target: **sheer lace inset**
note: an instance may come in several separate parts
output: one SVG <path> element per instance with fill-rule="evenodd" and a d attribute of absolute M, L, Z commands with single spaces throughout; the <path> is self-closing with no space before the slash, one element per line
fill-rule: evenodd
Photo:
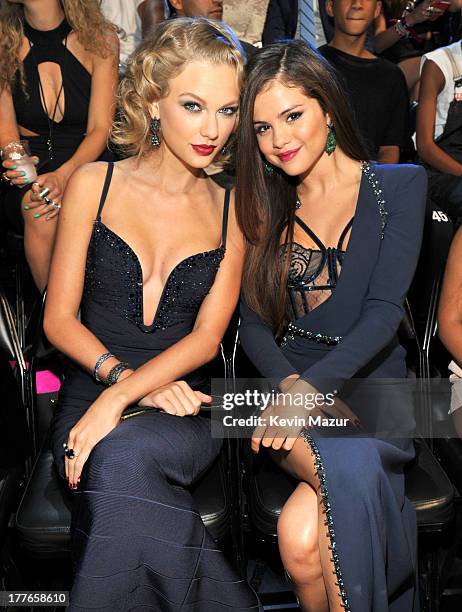
<path fill-rule="evenodd" d="M 337 247 L 326 247 L 322 242 L 302 220 L 296 217 L 296 221 L 320 249 L 307 248 L 295 242 L 290 245 L 282 245 L 281 250 L 282 255 L 290 253 L 290 261 L 288 281 L 288 287 L 291 311 L 290 316 L 292 320 L 299 318 L 316 308 L 330 297 L 338 281 L 345 253 L 343 246 L 345 239 L 352 225 L 354 218 L 352 218 L 344 229 L 339 239 Z"/>

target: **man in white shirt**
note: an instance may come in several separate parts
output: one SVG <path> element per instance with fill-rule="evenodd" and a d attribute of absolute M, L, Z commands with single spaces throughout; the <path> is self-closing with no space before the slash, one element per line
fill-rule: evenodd
<path fill-rule="evenodd" d="M 163 3 L 156 0 L 102 0 L 101 4 L 101 8 L 106 18 L 118 26 L 121 30 L 119 35 L 120 41 L 120 72 L 123 73 L 125 69 L 125 65 L 128 57 L 134 50 L 155 24 L 161 21 L 165 18 Z"/>

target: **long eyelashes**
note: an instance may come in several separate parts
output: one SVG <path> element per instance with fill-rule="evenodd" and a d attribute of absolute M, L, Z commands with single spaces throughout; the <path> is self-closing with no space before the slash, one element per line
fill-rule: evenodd
<path fill-rule="evenodd" d="M 196 102 L 191 101 L 189 102 L 182 103 L 183 108 L 192 113 L 196 113 L 201 112 L 202 108 L 200 104 Z M 232 106 L 230 107 L 225 107 L 219 110 L 219 113 L 225 116 L 233 116 L 237 113 L 238 107 L 236 106 Z"/>
<path fill-rule="evenodd" d="M 266 124 L 262 124 L 255 128 L 255 134 L 258 136 L 265 134 L 271 127 L 270 125 Z M 287 121 L 288 123 L 292 123 L 300 118 L 303 114 L 303 112 L 292 112 L 294 113 L 290 113 L 287 117 Z"/>

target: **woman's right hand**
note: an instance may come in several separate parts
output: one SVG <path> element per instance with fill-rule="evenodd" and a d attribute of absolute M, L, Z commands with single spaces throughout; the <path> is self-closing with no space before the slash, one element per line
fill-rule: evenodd
<path fill-rule="evenodd" d="M 444 13 L 445 12 L 431 5 L 437 0 L 423 0 L 423 2 L 419 3 L 411 12 L 406 14 L 405 19 L 406 23 L 410 28 L 417 24 L 427 21 L 433 21 L 439 18 Z"/>
<path fill-rule="evenodd" d="M 11 184 L 22 187 L 28 184 L 30 182 L 24 178 L 24 171 L 16 169 L 13 169 L 16 165 L 14 160 L 4 160 L 1 165 L 6 169 L 3 173 L 4 178 L 8 179 Z M 36 156 L 31 156 L 30 158 L 34 165 L 38 165 L 40 159 Z"/>
<path fill-rule="evenodd" d="M 205 394 L 199 391 L 195 391 L 184 381 L 176 381 L 161 387 L 150 393 L 137 403 L 141 406 L 145 406 L 159 409 L 169 414 L 179 416 L 198 415 L 202 403 L 210 403 L 212 400 L 211 396 Z"/>

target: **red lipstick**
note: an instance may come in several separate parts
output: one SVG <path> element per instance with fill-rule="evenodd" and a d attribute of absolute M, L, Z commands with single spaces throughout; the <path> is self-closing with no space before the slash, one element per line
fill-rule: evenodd
<path fill-rule="evenodd" d="M 203 156 L 208 156 L 212 154 L 216 147 L 212 145 L 191 145 L 195 152 Z"/>
<path fill-rule="evenodd" d="M 291 150 L 278 154 L 277 157 L 282 160 L 280 161 L 286 162 L 292 160 L 296 155 L 299 151 L 301 147 L 299 147 L 299 148 Z"/>

